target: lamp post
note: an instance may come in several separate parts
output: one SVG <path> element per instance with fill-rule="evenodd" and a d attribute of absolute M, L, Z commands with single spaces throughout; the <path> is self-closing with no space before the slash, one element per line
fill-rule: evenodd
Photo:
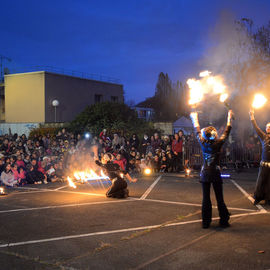
<path fill-rule="evenodd" d="M 56 109 L 58 105 L 59 107 L 59 101 L 56 99 L 52 101 L 52 105 L 55 109 L 55 123 L 56 121 Z"/>

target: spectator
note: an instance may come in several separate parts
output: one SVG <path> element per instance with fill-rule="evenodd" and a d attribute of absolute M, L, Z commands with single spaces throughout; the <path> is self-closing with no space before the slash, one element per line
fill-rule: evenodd
<path fill-rule="evenodd" d="M 19 181 L 15 180 L 14 175 L 11 169 L 11 165 L 9 164 L 10 163 L 6 164 L 4 171 L 1 173 L 1 177 L 0 177 L 2 182 L 3 182 L 4 185 L 13 187 L 14 186 L 18 184 L 18 182 Z"/>
<path fill-rule="evenodd" d="M 141 147 L 141 151 L 144 155 L 145 154 L 147 153 L 147 149 L 150 145 L 151 147 L 151 141 L 147 134 L 144 134 L 144 136 L 142 140 Z"/>

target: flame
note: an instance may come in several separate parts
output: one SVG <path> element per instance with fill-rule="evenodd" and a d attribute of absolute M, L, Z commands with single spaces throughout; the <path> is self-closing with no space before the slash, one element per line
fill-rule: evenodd
<path fill-rule="evenodd" d="M 226 93 L 224 93 L 220 95 L 220 102 L 226 102 L 224 101 L 228 98 L 228 94 Z"/>
<path fill-rule="evenodd" d="M 74 175 L 75 179 L 82 182 L 86 182 L 92 180 L 98 180 L 109 179 L 109 177 L 105 175 L 103 171 L 101 169 L 100 176 L 91 169 L 87 171 L 78 171 L 74 172 Z"/>
<path fill-rule="evenodd" d="M 211 87 L 214 94 L 223 94 L 225 92 L 226 86 L 224 85 L 222 77 L 218 76 L 212 76 L 208 78 L 207 79 L 207 84 Z"/>
<path fill-rule="evenodd" d="M 67 179 L 70 187 L 76 188 L 76 186 L 69 176 L 68 175 Z"/>
<path fill-rule="evenodd" d="M 0 188 L 0 194 L 4 194 L 4 188 Z"/>
<path fill-rule="evenodd" d="M 265 104 L 267 100 L 262 94 L 256 94 L 254 97 L 253 104 L 252 102 L 252 107 L 257 109 L 263 107 Z"/>
<path fill-rule="evenodd" d="M 211 72 L 207 70 L 205 71 L 200 72 L 199 76 L 202 77 L 206 77 L 210 75 L 211 73 Z"/>
<path fill-rule="evenodd" d="M 222 76 L 210 76 L 211 72 L 206 70 L 202 72 L 198 75 L 202 78 L 199 80 L 197 80 L 193 78 L 187 80 L 187 83 L 190 90 L 189 93 L 190 98 L 188 103 L 190 104 L 188 105 L 195 105 L 201 102 L 202 101 L 205 94 L 220 95 L 220 100 L 223 102 L 227 99 L 228 95 L 226 91 L 226 86 L 224 83 Z"/>
<path fill-rule="evenodd" d="M 151 173 L 152 172 L 150 168 L 146 168 L 144 171 L 144 172 L 146 175 L 150 175 Z"/>
<path fill-rule="evenodd" d="M 203 88 L 201 82 L 195 79 L 189 79 L 187 82 L 188 85 L 190 89 L 190 96 L 189 103 L 190 105 L 194 105 L 198 103 L 203 99 L 203 95 L 204 93 Z"/>

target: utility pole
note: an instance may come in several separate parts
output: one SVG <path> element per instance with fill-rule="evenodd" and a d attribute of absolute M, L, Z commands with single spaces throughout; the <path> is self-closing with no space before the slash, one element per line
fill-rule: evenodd
<path fill-rule="evenodd" d="M 1 55 L 0 56 L 0 73 L 1 71 L 0 76 L 0 82 L 4 80 L 4 75 L 3 68 L 4 68 L 3 64 L 4 60 L 8 60 L 10 63 L 11 59 L 5 56 Z"/>

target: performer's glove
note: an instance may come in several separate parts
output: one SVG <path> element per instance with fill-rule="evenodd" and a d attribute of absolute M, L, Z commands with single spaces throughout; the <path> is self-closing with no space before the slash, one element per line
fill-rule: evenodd
<path fill-rule="evenodd" d="M 199 127 L 198 117 L 198 113 L 196 112 L 191 112 L 190 115 L 190 117 L 192 121 L 193 125 L 195 128 L 198 127 Z"/>

